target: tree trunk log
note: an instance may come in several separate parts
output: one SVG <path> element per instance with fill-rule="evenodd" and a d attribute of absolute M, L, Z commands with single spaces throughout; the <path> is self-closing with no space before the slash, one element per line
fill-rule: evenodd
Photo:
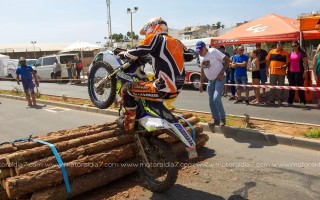
<path fill-rule="evenodd" d="M 63 179 L 61 170 L 60 170 L 59 166 L 53 166 L 41 170 L 30 172 L 20 176 L 12 177 L 6 179 L 5 183 L 7 194 L 11 200 L 13 198 L 18 198 L 23 195 L 37 191 L 47 187 L 49 187 L 62 182 Z M 73 162 L 65 163 L 65 167 L 67 171 L 69 178 L 75 177 L 96 171 L 104 167 L 105 163 L 112 163 L 121 162 L 133 158 L 135 155 L 135 144 L 127 144 L 129 145 L 122 146 L 118 148 L 97 154 L 83 157 Z"/>
<path fill-rule="evenodd" d="M 173 151 L 177 154 L 175 155 L 179 155 L 185 152 L 186 152 L 186 145 L 182 142 L 177 142 L 179 143 L 175 143 L 172 147 Z M 200 148 L 204 146 L 209 139 L 208 135 L 206 134 L 201 134 L 197 137 L 196 142 L 196 148 Z"/>
<path fill-rule="evenodd" d="M 190 117 L 192 118 L 188 118 L 187 121 L 192 125 L 194 125 L 200 122 L 200 119 L 197 117 Z M 188 125 L 186 121 L 181 119 L 179 121 L 182 126 L 187 127 Z"/>
<path fill-rule="evenodd" d="M 190 113 L 186 113 L 180 114 L 182 113 L 175 113 L 179 115 L 180 115 L 184 118 L 187 119 L 192 117 L 193 115 L 191 112 Z M 177 120 L 178 119 L 182 119 L 178 116 L 175 116 Z"/>
<path fill-rule="evenodd" d="M 36 137 L 33 138 L 46 141 L 50 143 L 55 143 L 72 139 L 87 135 L 90 135 L 104 131 L 105 131 L 117 128 L 114 126 L 115 122 L 110 122 L 112 123 L 108 123 L 99 125 L 87 126 L 83 126 L 86 128 L 78 128 L 49 133 L 47 135 Z M 32 142 L 17 142 L 19 143 L 12 144 L 8 144 L 1 146 L 0 147 L 0 157 L 2 154 L 11 153 L 17 151 L 24 150 L 36 147 L 41 146 L 41 144 Z"/>
<path fill-rule="evenodd" d="M 0 200 L 9 200 L 9 199 L 7 195 L 6 191 L 0 188 Z"/>
<path fill-rule="evenodd" d="M 56 143 L 69 140 L 74 139 L 81 137 L 95 134 L 99 133 L 103 131 L 111 130 L 116 128 L 116 126 L 112 125 L 113 126 L 108 126 L 108 124 L 104 124 L 106 125 L 99 127 L 96 129 L 91 129 L 85 130 L 71 134 L 69 133 L 71 132 L 67 131 L 68 135 L 60 135 L 54 134 L 57 136 L 55 137 L 51 137 L 53 136 L 47 137 L 48 136 L 39 137 L 34 138 L 36 139 L 40 139 L 50 143 L 56 144 Z M 38 147 L 43 146 L 42 144 L 34 142 L 20 142 L 13 145 L 15 145 L 14 147 L 12 144 L 8 145 L 10 146 L 4 145 L 8 147 L 11 146 L 11 153 L 22 150 L 25 150 Z M 0 155 L 0 166 L 6 166 L 6 159 L 5 159 L 8 154 L 2 154 L 4 155 Z M 108 123 L 111 124 L 113 123 Z M 64 131 L 59 131 L 62 132 Z M 7 150 L 8 151 L 9 147 Z"/>
<path fill-rule="evenodd" d="M 5 179 L 1 180 L 1 185 L 4 190 L 5 190 Z"/>
<path fill-rule="evenodd" d="M 125 167 L 121 167 L 111 168 L 105 168 L 92 173 L 83 175 L 74 179 L 70 184 L 71 190 L 71 197 L 77 196 L 83 193 L 100 187 L 106 185 L 111 182 L 115 180 L 119 179 L 136 171 L 136 168 L 132 167 Z M 64 184 L 57 186 L 47 189 L 39 191 L 34 192 L 30 200 L 58 200 L 67 199 L 67 194 L 66 189 Z M 133 160 L 126 162 L 121 164 L 128 164 L 133 163 Z"/>
<path fill-rule="evenodd" d="M 43 146 L 25 150 L 14 153 L 11 154 L 6 157 L 6 159 L 8 166 L 17 166 L 22 164 L 26 162 L 29 162 L 44 158 L 52 155 L 52 152 L 50 147 L 46 145 L 43 145 Z M 105 131 L 91 135 L 78 138 L 67 141 L 60 142 L 55 144 L 57 151 L 61 153 L 62 152 L 72 148 L 79 147 L 79 146 L 95 142 L 104 139 L 112 137 L 118 136 L 122 133 L 117 129 L 115 130 Z"/>
<path fill-rule="evenodd" d="M 10 154 L 3 154 L 1 155 L 0 156 L 0 169 L 5 168 L 7 168 L 8 167 L 6 163 L 6 156 Z"/>
<path fill-rule="evenodd" d="M 90 174 L 86 174 L 76 178 L 70 183 L 71 191 L 71 197 L 74 197 L 86 192 L 108 184 L 112 181 L 119 179 L 137 170 L 136 168 L 124 167 L 120 167 L 118 168 L 107 168 L 94 172 Z M 67 197 L 66 189 L 64 184 L 56 186 L 46 189 L 39 191 L 34 192 L 30 200 L 57 200 L 66 199 Z M 173 145 L 173 149 L 177 155 L 181 154 L 185 152 L 185 145 L 181 142 L 180 142 Z M 200 134 L 196 141 L 197 144 L 197 148 L 203 147 L 208 138 L 207 134 Z M 127 164 L 133 163 L 133 161 L 128 161 Z M 98 179 L 95 177 L 99 177 Z"/>
<path fill-rule="evenodd" d="M 10 177 L 10 168 L 1 168 L 0 171 L 0 180 L 4 179 L 8 177 Z"/>
<path fill-rule="evenodd" d="M 70 149 L 61 153 L 60 152 L 60 156 L 63 161 L 63 162 L 67 162 L 78 159 L 80 157 L 94 154 L 123 145 L 130 143 L 134 141 L 132 136 L 128 135 L 120 135 L 122 136 L 114 137 L 110 138 L 93 143 L 90 143 L 86 145 Z M 15 168 L 16 170 L 17 175 L 25 174 L 25 173 L 38 170 L 52 166 L 57 164 L 56 158 L 53 156 L 51 156 L 46 158 L 29 163 Z"/>

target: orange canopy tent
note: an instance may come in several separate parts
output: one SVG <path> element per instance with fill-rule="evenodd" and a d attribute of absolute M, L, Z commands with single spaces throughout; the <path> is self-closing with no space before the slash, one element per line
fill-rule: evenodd
<path fill-rule="evenodd" d="M 281 16 L 274 14 L 270 14 L 239 26 L 218 37 L 211 39 L 211 46 L 225 45 L 242 44 L 259 43 L 264 42 L 287 41 L 292 41 L 300 39 L 300 30 L 299 28 L 300 24 L 299 20 L 289 18 Z M 302 34 L 304 40 L 316 39 L 320 39 L 320 31 L 304 31 Z"/>
<path fill-rule="evenodd" d="M 300 19 L 300 29 L 301 31 L 312 30 L 319 30 L 320 32 L 320 15 L 315 15 L 317 16 L 310 16 L 303 18 Z"/>

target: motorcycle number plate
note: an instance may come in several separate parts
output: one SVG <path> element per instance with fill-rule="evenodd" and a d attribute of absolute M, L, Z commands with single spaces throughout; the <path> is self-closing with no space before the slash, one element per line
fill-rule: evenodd
<path fill-rule="evenodd" d="M 196 148 L 187 148 L 188 155 L 189 159 L 197 158 L 198 157 L 197 150 Z"/>

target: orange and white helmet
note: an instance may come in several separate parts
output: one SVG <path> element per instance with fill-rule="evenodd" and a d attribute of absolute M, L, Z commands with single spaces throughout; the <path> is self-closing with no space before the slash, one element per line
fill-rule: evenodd
<path fill-rule="evenodd" d="M 146 36 L 150 34 L 150 33 L 157 34 L 168 34 L 168 27 L 166 21 L 165 21 L 160 17 L 155 17 L 148 20 L 148 21 L 140 31 L 141 36 L 142 35 L 146 35 Z"/>

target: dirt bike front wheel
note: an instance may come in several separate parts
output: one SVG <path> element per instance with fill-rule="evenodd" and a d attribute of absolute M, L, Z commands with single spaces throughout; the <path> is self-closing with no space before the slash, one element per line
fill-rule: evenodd
<path fill-rule="evenodd" d="M 175 183 L 177 179 L 178 173 L 178 167 L 176 166 L 178 162 L 174 153 L 171 147 L 165 142 L 161 139 L 154 137 L 140 137 L 141 147 L 138 147 L 140 154 L 140 164 L 139 171 L 140 175 L 143 179 L 146 187 L 153 192 L 164 192 L 170 189 Z"/>
<path fill-rule="evenodd" d="M 114 101 L 116 96 L 116 77 L 113 77 L 105 83 L 105 84 L 98 88 L 95 87 L 95 83 L 97 83 L 104 78 L 112 73 L 114 70 L 111 65 L 105 62 L 99 61 L 101 62 L 96 62 L 91 69 L 89 74 L 88 81 L 88 93 L 92 103 L 97 107 L 101 109 L 104 109 L 110 107 Z"/>

